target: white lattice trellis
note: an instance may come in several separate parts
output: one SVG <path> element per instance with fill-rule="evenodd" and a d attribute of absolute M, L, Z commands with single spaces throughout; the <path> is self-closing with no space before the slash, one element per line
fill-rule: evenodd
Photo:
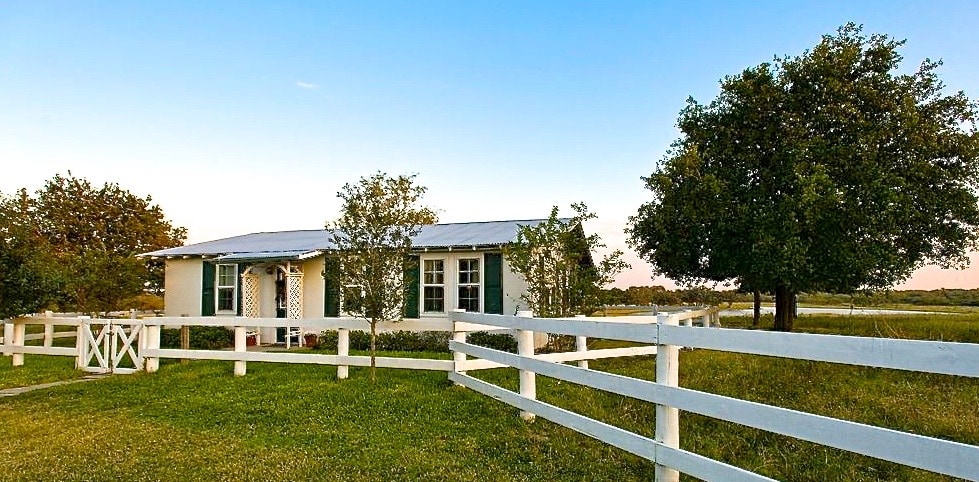
<path fill-rule="evenodd" d="M 256 318 L 260 316 L 259 281 L 259 276 L 251 272 L 251 270 L 247 270 L 242 276 L 242 313 L 244 317 Z"/>
<path fill-rule="evenodd" d="M 303 315 L 303 272 L 291 272 L 287 274 L 287 294 L 288 298 L 287 311 L 287 318 L 292 319 L 301 319 Z"/>

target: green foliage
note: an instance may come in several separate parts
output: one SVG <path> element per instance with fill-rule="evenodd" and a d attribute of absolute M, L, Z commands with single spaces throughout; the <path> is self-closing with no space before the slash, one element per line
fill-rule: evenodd
<path fill-rule="evenodd" d="M 36 230 L 29 213 L 29 205 L 30 201 L 25 192 L 21 191 L 16 198 L 9 198 L 0 193 L 0 319 L 8 318 L 40 311 L 54 303 L 61 281 L 57 264 L 46 241 Z"/>
<path fill-rule="evenodd" d="M 363 177 L 355 184 L 346 184 L 337 195 L 343 202 L 340 218 L 330 226 L 339 261 L 336 275 L 345 296 L 341 304 L 351 315 L 364 318 L 371 324 L 372 346 L 375 338 L 376 323 L 380 321 L 396 321 L 402 319 L 407 299 L 407 289 L 404 274 L 411 250 L 411 238 L 417 234 L 423 225 L 436 223 L 438 217 L 433 210 L 419 205 L 427 188 L 415 184 L 415 175 L 393 177 L 380 172 L 368 177 Z M 376 349 L 371 348 L 372 374 L 374 370 Z"/>
<path fill-rule="evenodd" d="M 377 333 L 375 343 L 377 350 L 384 351 L 449 353 L 448 342 L 449 334 L 445 332 L 422 332 L 396 331 Z M 355 350 L 370 350 L 370 333 L 362 331 L 351 331 L 349 335 L 350 349 Z M 338 332 L 333 330 L 322 331 L 318 336 L 319 350 L 335 350 L 338 343 Z"/>
<path fill-rule="evenodd" d="M 376 346 L 379 351 L 416 352 L 449 353 L 448 345 L 449 333 L 445 332 L 419 332 L 397 331 L 395 332 L 384 332 L 376 334 Z M 509 352 L 516 353 L 517 346 L 515 338 L 508 334 L 481 332 L 472 332 L 467 335 L 467 342 L 472 344 Z M 363 331 L 351 331 L 349 337 L 351 350 L 370 350 L 370 334 Z M 320 332 L 318 337 L 319 349 L 324 350 L 335 350 L 338 343 L 338 332 L 333 330 Z"/>
<path fill-rule="evenodd" d="M 234 332 L 224 327 L 190 326 L 190 348 L 211 350 L 228 348 L 234 346 Z M 180 341 L 180 329 L 161 329 L 160 340 L 160 344 L 161 348 L 181 348 Z"/>
<path fill-rule="evenodd" d="M 780 58 L 723 79 L 719 97 L 706 106 L 690 99 L 678 122 L 682 135 L 653 174 L 644 179 L 653 196 L 630 221 L 630 244 L 661 273 L 681 282 L 735 281 L 747 288 L 775 292 L 779 329 L 791 329 L 791 295 L 801 291 L 850 292 L 859 289 L 882 289 L 902 280 L 922 265 L 962 266 L 979 239 L 979 207 L 976 196 L 979 167 L 979 137 L 976 130 L 976 106 L 961 92 L 947 96 L 937 74 L 938 63 L 926 60 L 913 74 L 897 74 L 902 43 L 881 35 L 863 36 L 859 27 L 849 23 L 800 56 Z"/>
<path fill-rule="evenodd" d="M 522 275 L 527 283 L 527 292 L 521 296 L 537 317 L 558 317 L 592 313 L 602 305 L 602 288 L 613 281 L 615 275 L 629 266 L 622 259 L 622 250 L 616 250 L 605 256 L 596 264 L 593 259 L 594 250 L 605 247 L 597 233 L 587 236 L 583 232 L 583 223 L 596 217 L 584 203 L 571 204 L 575 214 L 572 218 L 563 219 L 558 217 L 558 207 L 554 205 L 548 219 L 535 225 L 520 226 L 515 241 L 504 246 L 503 254 L 513 271 Z"/>
<path fill-rule="evenodd" d="M 56 175 L 31 197 L 22 189 L 17 200 L 0 200 L 3 212 L 0 229 L 4 236 L 0 254 L 0 304 L 7 313 L 26 313 L 56 303 L 60 309 L 95 313 L 128 308 L 123 302 L 145 291 L 158 292 L 162 288 L 163 268 L 161 262 L 145 262 L 135 258 L 136 254 L 180 245 L 186 236 L 185 228 L 175 228 L 166 220 L 160 207 L 152 204 L 152 197 L 141 198 L 113 183 L 107 183 L 99 188 L 69 172 L 67 177 Z"/>
<path fill-rule="evenodd" d="M 467 334 L 467 343 L 507 352 L 513 353 L 517 353 L 517 342 L 515 338 L 509 334 L 484 332 L 480 331 Z"/>

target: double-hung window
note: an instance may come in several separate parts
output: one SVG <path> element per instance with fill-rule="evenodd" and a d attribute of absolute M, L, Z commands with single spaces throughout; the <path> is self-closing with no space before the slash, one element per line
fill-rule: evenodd
<path fill-rule="evenodd" d="M 428 313 L 445 311 L 445 261 L 442 259 L 425 259 L 423 269 L 423 311 Z"/>
<path fill-rule="evenodd" d="M 480 312 L 480 270 L 478 258 L 458 259 L 458 308 L 473 312 Z"/>
<path fill-rule="evenodd" d="M 237 304 L 237 265 L 233 264 L 217 264 L 216 294 L 217 294 L 216 300 L 217 304 L 216 308 L 218 312 L 235 312 Z"/>

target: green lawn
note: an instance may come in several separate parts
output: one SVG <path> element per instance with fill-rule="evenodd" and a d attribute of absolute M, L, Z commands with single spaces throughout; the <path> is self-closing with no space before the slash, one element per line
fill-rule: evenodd
<path fill-rule="evenodd" d="M 6 356 L 0 356 L 0 390 L 10 388 L 27 386 L 57 381 L 69 380 L 81 377 L 86 373 L 75 369 L 75 357 L 25 355 L 25 366 L 12 368 L 12 357 Z"/>
<path fill-rule="evenodd" d="M 333 367 L 249 363 L 247 377 L 232 377 L 232 362 L 169 363 L 156 374 L 123 375 L 0 399 L 0 467 L 2 480 L 591 480 L 653 480 L 653 467 L 650 463 L 543 420 L 530 424 L 522 422 L 514 408 L 449 383 L 444 374 L 380 369 L 377 384 L 370 384 L 368 370 L 352 368 L 350 380 L 337 381 Z M 681 352 L 681 386 L 979 445 L 979 380 L 697 350 Z M 681 414 L 681 444 L 684 448 L 783 480 L 927 481 L 951 479 L 690 414 Z M 800 331 L 921 338 L 977 342 L 979 315 L 877 318 L 805 317 L 797 323 Z M 654 406 L 539 376 L 538 398 L 650 437 L 654 431 Z M 0 384 L 10 384 L 28 373 L 71 371 L 71 358 L 28 356 L 26 367 L 11 369 L 8 357 L 0 357 Z M 652 357 L 591 362 L 594 368 L 652 380 L 656 368 Z M 476 373 L 481 377 L 515 390 L 516 372 L 502 369 Z M 727 325 L 750 324 L 750 320 L 725 320 Z"/>

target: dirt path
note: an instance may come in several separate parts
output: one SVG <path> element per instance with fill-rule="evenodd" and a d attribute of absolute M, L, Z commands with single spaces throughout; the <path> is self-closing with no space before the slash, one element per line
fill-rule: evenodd
<path fill-rule="evenodd" d="M 0 390 L 0 398 L 13 396 L 32 391 L 63 385 L 86 382 L 97 380 L 108 376 L 99 374 L 100 375 L 87 375 L 79 379 L 46 383 L 23 387 L 19 387 L 4 389 Z"/>

